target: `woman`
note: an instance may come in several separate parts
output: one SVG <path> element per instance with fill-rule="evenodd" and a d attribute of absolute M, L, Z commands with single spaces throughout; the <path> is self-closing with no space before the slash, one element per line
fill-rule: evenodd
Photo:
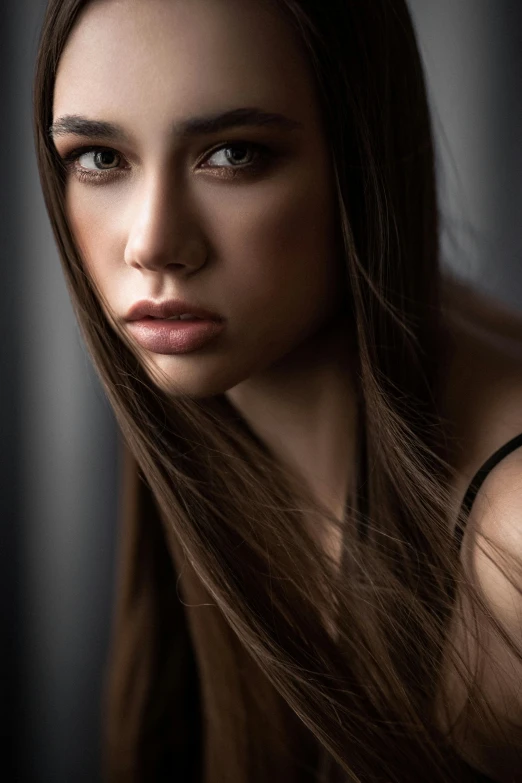
<path fill-rule="evenodd" d="M 197 781 L 231 783 L 278 781 L 520 781 L 520 625 L 518 512 L 522 377 L 512 344 L 480 334 L 460 307 L 462 297 L 440 280 L 432 141 L 421 65 L 404 0 L 89 0 L 51 0 L 43 26 L 35 84 L 35 130 L 42 186 L 78 320 L 117 417 L 127 448 L 122 564 L 108 695 L 106 757 L 108 781 Z M 472 484 L 461 512 L 462 497 L 481 464 L 507 442 L 509 455 Z"/>

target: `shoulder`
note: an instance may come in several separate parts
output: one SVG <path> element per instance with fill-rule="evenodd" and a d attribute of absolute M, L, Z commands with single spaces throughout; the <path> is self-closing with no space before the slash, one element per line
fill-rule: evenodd
<path fill-rule="evenodd" d="M 452 350 L 448 364 L 448 408 L 454 426 L 455 440 L 456 508 L 460 504 L 468 487 L 478 471 L 497 451 L 514 438 L 522 434 L 522 314 L 511 313 L 499 304 L 466 289 L 461 298 L 463 303 L 459 309 L 455 301 L 447 310 Z M 466 525 L 463 543 L 463 554 L 468 550 L 473 553 L 470 565 L 474 564 L 482 587 L 486 587 L 493 605 L 503 599 L 504 611 L 514 598 L 511 588 L 503 581 L 489 559 L 494 547 L 506 547 L 511 554 L 522 558 L 522 447 L 518 447 L 503 457 L 489 472 L 476 496 Z M 522 595 L 517 605 L 522 606 Z"/>
<path fill-rule="evenodd" d="M 510 780 L 508 767 L 514 763 L 514 754 L 522 748 L 522 445 L 505 456 L 489 472 L 475 497 L 462 540 L 462 562 L 467 574 L 483 598 L 484 607 L 476 616 L 465 602 L 458 636 L 460 649 L 469 664 L 477 660 L 475 620 L 480 624 L 481 667 L 479 682 L 496 718 L 510 738 L 511 748 L 496 746 L 491 735 L 477 734 L 481 745 L 492 742 L 487 768 L 507 771 L 498 780 Z M 449 403 L 458 442 L 456 465 L 456 496 L 460 503 L 475 474 L 498 449 L 522 432 L 522 316 L 480 298 L 464 305 L 460 314 L 454 302 L 450 322 L 453 350 L 449 367 L 448 385 Z M 518 655 L 494 629 L 497 621 L 519 651 Z"/>
<path fill-rule="evenodd" d="M 481 718 L 471 717 L 467 726 L 473 744 L 468 747 L 474 760 L 499 781 L 512 782 L 513 769 L 520 768 L 520 753 L 522 746 L 522 447 L 505 457 L 488 475 L 473 503 L 462 545 L 462 563 L 468 577 L 483 599 L 484 605 L 472 607 L 467 597 L 462 601 L 456 626 L 460 628 L 454 640 L 470 672 L 478 665 L 477 682 L 496 722 L 484 724 Z M 502 635 L 507 634 L 509 642 Z"/>
<path fill-rule="evenodd" d="M 455 465 L 458 487 L 457 497 L 461 503 L 467 488 L 479 469 L 502 447 L 522 432 L 522 314 L 511 313 L 497 303 L 466 289 L 461 298 L 463 303 L 459 309 L 454 301 L 447 310 L 452 348 L 448 369 L 448 397 L 457 445 Z M 479 582 L 492 606 L 496 606 L 506 620 L 520 621 L 522 596 L 515 597 L 513 590 L 490 560 L 498 546 L 522 560 L 522 445 L 508 453 L 490 470 L 475 498 L 466 526 L 463 542 L 463 556 L 468 555 Z M 517 631 L 522 638 L 522 623 Z"/>
<path fill-rule="evenodd" d="M 484 596 L 489 610 L 518 637 L 518 641 L 522 644 L 522 445 L 501 460 L 487 476 L 474 501 L 466 526 L 466 546 L 463 540 L 463 559 L 472 577 Z M 522 667 L 520 673 L 520 683 L 522 687 Z"/>
<path fill-rule="evenodd" d="M 478 592 L 482 601 L 478 605 L 464 590 L 459 597 L 453 627 L 453 648 L 466 668 L 465 682 L 450 675 L 449 684 L 453 684 L 453 698 L 459 699 L 461 710 L 466 704 L 475 705 L 477 696 L 471 694 L 473 678 L 487 704 L 490 716 L 486 719 L 472 707 L 466 718 L 465 731 L 459 742 L 464 758 L 500 783 L 513 783 L 513 769 L 521 769 L 522 729 L 522 446 L 506 456 L 488 473 L 475 499 L 469 515 L 461 548 L 461 561 L 467 579 Z"/>

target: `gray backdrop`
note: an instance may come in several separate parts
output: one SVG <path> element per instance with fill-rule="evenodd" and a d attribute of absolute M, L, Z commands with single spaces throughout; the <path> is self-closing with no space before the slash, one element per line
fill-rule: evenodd
<path fill-rule="evenodd" d="M 2 96 L 0 218 L 0 246 L 3 283 L 0 289 L 1 358 L 0 411 L 2 493 L 1 497 L 0 598 L 5 620 L 2 649 L 3 760 L 7 779 L 35 783 L 96 783 L 99 779 L 99 702 L 108 640 L 117 508 L 118 444 L 112 414 L 89 365 L 71 311 L 37 181 L 31 131 L 31 79 L 43 0 L 3 0 L 0 4 L 0 88 Z M 520 85 L 522 81 L 522 3 L 518 0 L 410 0 L 428 73 L 440 161 L 440 190 L 445 221 L 444 246 L 448 262 L 480 286 L 518 307 L 522 302 L 521 249 L 522 169 Z"/>

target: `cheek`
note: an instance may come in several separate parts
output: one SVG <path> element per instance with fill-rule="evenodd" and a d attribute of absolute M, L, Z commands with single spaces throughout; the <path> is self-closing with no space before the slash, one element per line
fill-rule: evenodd
<path fill-rule="evenodd" d="M 103 286 L 111 276 L 110 258 L 118 259 L 115 247 L 117 240 L 116 222 L 115 217 L 117 210 L 113 200 L 108 204 L 98 197 L 90 197 L 84 188 L 79 193 L 73 185 L 68 188 L 66 195 L 66 215 L 75 241 L 80 251 L 87 269 L 97 283 Z"/>
<path fill-rule="evenodd" d="M 232 285 L 248 295 L 249 306 L 269 307 L 272 314 L 280 308 L 295 313 L 300 307 L 317 308 L 324 299 L 329 300 L 337 280 L 334 237 L 333 200 L 325 184 L 321 187 L 319 176 L 315 183 L 308 181 L 293 186 L 261 188 L 237 204 L 235 209 L 227 210 L 228 216 L 221 215 L 217 232 L 219 256 L 230 263 L 229 272 L 233 276 Z"/>

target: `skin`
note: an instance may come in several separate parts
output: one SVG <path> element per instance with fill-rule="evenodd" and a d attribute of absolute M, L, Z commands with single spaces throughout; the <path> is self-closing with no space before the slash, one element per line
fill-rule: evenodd
<path fill-rule="evenodd" d="M 119 176 L 95 183 L 79 180 L 77 167 L 96 168 L 93 153 L 84 155 L 67 171 L 66 208 L 72 231 L 113 326 L 129 336 L 124 316 L 137 300 L 181 298 L 212 310 L 227 320 L 224 332 L 205 348 L 182 355 L 160 355 L 135 347 L 152 379 L 169 393 L 201 397 L 224 392 L 281 460 L 339 519 L 352 482 L 356 409 L 349 360 L 352 339 L 343 316 L 341 268 L 336 237 L 335 203 L 329 154 L 310 71 L 293 33 L 274 9 L 259 0 L 99 0 L 88 6 L 70 37 L 59 64 L 52 116 L 77 115 L 121 124 L 128 138 L 83 138 L 70 133 L 55 135 L 55 147 L 62 158 L 84 144 L 113 150 L 105 165 L 121 168 Z M 451 488 L 455 518 L 468 482 L 490 454 L 522 430 L 522 323 L 514 316 L 502 314 L 487 302 L 447 288 L 451 348 L 447 371 L 446 407 L 455 446 L 455 481 Z M 497 467 L 482 489 L 469 520 L 461 549 L 491 607 L 515 639 L 522 642 L 519 596 L 476 544 L 481 532 L 522 559 L 520 527 L 522 449 Z M 300 124 L 290 132 L 271 127 L 243 128 L 182 140 L 169 132 L 173 124 L 194 116 L 251 106 L 285 115 Z M 499 683 L 497 668 L 486 667 L 482 683 L 501 719 L 522 720 L 522 699 L 517 693 L 522 674 L 520 665 L 488 638 L 493 658 L 510 673 Z M 472 726 L 471 736 L 456 743 L 464 758 L 497 781 L 510 781 L 520 737 L 514 737 L 509 750 L 499 745 L 485 754 L 480 733 Z M 267 166 L 230 178 L 230 161 L 215 148 L 230 142 L 262 143 L 275 152 Z M 454 640 L 464 658 L 473 656 L 473 640 L 462 621 L 454 623 Z M 448 692 L 457 711 L 467 695 L 448 671 Z M 334 555 L 339 542 L 327 541 Z"/>
<path fill-rule="evenodd" d="M 53 107 L 53 123 L 68 114 L 121 124 L 129 139 L 85 138 L 67 133 L 54 134 L 55 147 L 62 158 L 82 145 L 97 144 L 113 152 L 101 161 L 92 152 L 83 155 L 68 168 L 65 209 L 86 265 L 105 302 L 106 314 L 116 327 L 128 332 L 124 316 L 137 300 L 180 298 L 207 308 L 226 318 L 226 330 L 206 347 L 183 355 L 160 355 L 135 346 L 152 378 L 168 392 L 198 397 L 225 392 L 250 423 L 295 474 L 305 478 L 315 493 L 338 515 L 342 513 L 354 443 L 352 435 L 355 412 L 351 379 L 345 363 L 350 337 L 344 326 L 331 166 L 312 78 L 293 32 L 275 9 L 254 0 L 131 1 L 106 0 L 89 4 L 69 39 L 58 68 Z M 191 117 L 251 106 L 285 115 L 300 125 L 292 131 L 247 127 L 182 141 L 169 131 L 174 124 Z M 235 170 L 216 147 L 231 142 L 264 143 L 274 155 L 259 171 Z M 111 179 L 83 181 L 78 178 L 78 168 L 116 168 L 120 173 Z"/>
<path fill-rule="evenodd" d="M 447 281 L 446 305 L 452 344 L 449 360 L 446 393 L 447 410 L 454 427 L 456 448 L 455 459 L 456 475 L 452 490 L 454 519 L 466 489 L 476 472 L 492 453 L 522 431 L 522 316 L 504 309 L 484 296 Z M 522 574 L 517 573 L 512 562 L 499 560 L 498 547 L 522 563 L 522 529 L 520 513 L 522 506 L 522 447 L 503 459 L 489 474 L 474 502 L 460 550 L 464 567 L 482 594 L 488 610 L 502 625 L 522 652 Z M 517 783 L 522 779 L 514 773 L 520 769 L 521 730 L 512 728 L 511 721 L 522 726 L 522 662 L 492 630 L 489 621 L 479 609 L 477 617 L 485 663 L 478 681 L 507 740 L 473 714 L 459 726 L 454 743 L 460 755 L 476 768 L 500 783 Z M 450 635 L 451 643 L 468 666 L 474 669 L 478 658 L 474 617 L 468 600 L 463 595 L 461 612 L 453 618 Z M 451 725 L 468 701 L 467 687 L 448 661 L 443 688 L 450 705 L 449 722 L 439 713 L 441 727 Z"/>

